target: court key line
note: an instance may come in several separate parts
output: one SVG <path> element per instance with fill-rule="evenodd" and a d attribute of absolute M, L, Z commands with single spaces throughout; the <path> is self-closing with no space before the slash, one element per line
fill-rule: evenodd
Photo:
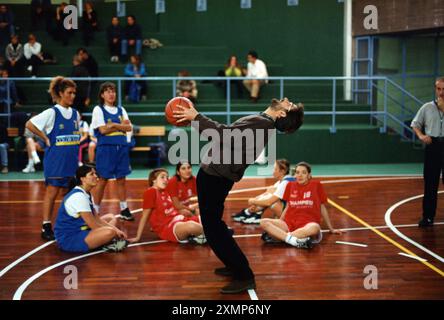
<path fill-rule="evenodd" d="M 422 194 L 420 195 L 414 196 L 403 200 L 398 202 L 393 205 L 386 211 L 385 216 L 385 221 L 387 225 L 393 232 L 401 238 L 420 249 L 421 250 L 430 255 L 441 262 L 444 263 L 444 258 L 435 253 L 416 242 L 399 231 L 393 224 L 391 220 L 391 215 L 394 211 L 395 209 L 404 204 L 413 200 L 415 200 L 423 197 L 424 195 Z M 444 193 L 444 191 L 439 191 L 438 194 Z"/>
<path fill-rule="evenodd" d="M 359 223 L 367 227 L 372 231 L 381 237 L 401 250 L 411 256 L 419 258 L 417 255 L 397 242 L 375 228 L 369 224 L 346 209 L 342 207 L 335 202 L 328 198 L 328 202 L 334 207 L 348 216 Z M 443 277 L 444 277 L 444 272 L 438 268 L 426 261 L 419 261 L 422 263 Z"/>

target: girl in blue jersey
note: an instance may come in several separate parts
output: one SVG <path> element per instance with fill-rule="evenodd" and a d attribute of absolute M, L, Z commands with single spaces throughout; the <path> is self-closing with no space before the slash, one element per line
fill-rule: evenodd
<path fill-rule="evenodd" d="M 90 191 L 98 184 L 98 178 L 94 167 L 89 165 L 85 165 L 78 168 L 76 172 L 76 186 L 71 189 L 64 198 L 58 212 L 55 227 L 55 235 L 58 247 L 64 251 L 71 252 L 85 252 L 103 246 L 104 250 L 117 252 L 123 250 L 127 245 L 126 234 L 114 226 L 117 224 L 115 218 L 111 213 L 100 218 L 94 214 L 93 200 Z"/>
<path fill-rule="evenodd" d="M 53 100 L 56 104 L 51 108 L 44 111 L 31 119 L 26 123 L 26 127 L 32 132 L 41 138 L 46 144 L 44 162 L 43 161 L 45 181 L 47 187 L 43 205 L 43 223 L 41 237 L 46 240 L 54 240 L 54 234 L 52 230 L 51 219 L 55 201 L 61 189 L 67 189 L 70 181 L 75 175 L 78 165 L 78 153 L 80 136 L 79 129 L 79 124 L 80 116 L 76 109 L 71 108 L 76 94 L 76 85 L 72 80 L 59 76 L 52 79 L 49 87 L 49 91 Z"/>
<path fill-rule="evenodd" d="M 131 173 L 131 169 L 129 155 L 130 148 L 127 139 L 127 132 L 132 131 L 132 126 L 129 120 L 128 115 L 124 108 L 120 106 L 116 106 L 116 87 L 114 83 L 106 82 L 100 86 L 99 95 L 100 105 L 94 108 L 92 118 L 91 125 L 94 130 L 94 134 L 97 139 L 96 156 L 96 166 L 97 172 L 100 178 L 95 194 L 96 202 L 96 211 L 100 213 L 100 206 L 108 179 L 116 178 L 117 191 L 120 202 L 121 218 L 125 220 L 134 220 L 126 202 L 126 176 Z"/>

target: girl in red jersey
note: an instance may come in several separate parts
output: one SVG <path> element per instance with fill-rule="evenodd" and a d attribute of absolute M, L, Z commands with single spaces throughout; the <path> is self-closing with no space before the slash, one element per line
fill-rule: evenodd
<path fill-rule="evenodd" d="M 262 219 L 260 223 L 265 232 L 262 236 L 263 240 L 268 243 L 274 242 L 275 239 L 282 241 L 299 248 L 311 248 L 313 243 L 319 243 L 322 239 L 321 226 L 321 214 L 332 234 L 341 234 L 341 230 L 335 230 L 331 224 L 327 209 L 325 205 L 327 202 L 327 197 L 320 182 L 311 179 L 311 167 L 308 163 L 302 162 L 296 165 L 296 181 L 288 183 L 284 193 L 283 200 L 287 201 L 287 207 L 279 219 Z"/>
<path fill-rule="evenodd" d="M 199 215 L 198 203 L 191 204 L 190 198 L 197 196 L 196 183 L 196 179 L 192 173 L 192 167 L 188 161 L 180 161 L 176 166 L 176 175 L 169 179 L 168 184 L 166 189 L 172 200 L 174 206 L 180 214 L 187 216 L 195 215 Z"/>
<path fill-rule="evenodd" d="M 136 237 L 128 240 L 131 242 L 138 242 L 140 239 L 147 221 L 152 229 L 161 239 L 173 242 L 186 243 L 191 242 L 202 244 L 206 242 L 199 216 L 188 217 L 179 213 L 174 206 L 170 196 L 166 191 L 168 180 L 168 172 L 164 169 L 154 169 L 150 174 L 148 182 L 149 188 L 143 193 L 143 213 L 138 228 Z"/>

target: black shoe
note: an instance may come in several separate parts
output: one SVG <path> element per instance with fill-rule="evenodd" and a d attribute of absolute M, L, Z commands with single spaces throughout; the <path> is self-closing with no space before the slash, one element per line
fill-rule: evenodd
<path fill-rule="evenodd" d="M 196 236 L 192 236 L 188 237 L 188 243 L 193 244 L 195 244 L 202 245 L 207 243 L 207 239 L 206 239 L 205 235 L 201 234 L 203 235 Z"/>
<path fill-rule="evenodd" d="M 42 230 L 41 235 L 42 239 L 47 240 L 45 241 L 50 241 L 55 239 L 54 234 L 52 228 L 52 224 L 50 223 L 46 223 L 42 225 Z"/>
<path fill-rule="evenodd" d="M 258 224 L 260 223 L 262 211 L 261 211 L 257 213 L 252 213 L 251 215 L 247 217 L 244 220 L 240 221 L 244 224 Z"/>
<path fill-rule="evenodd" d="M 282 243 L 282 241 L 275 239 L 268 234 L 269 233 L 264 232 L 263 234 L 262 232 L 261 239 L 267 244 L 275 244 Z"/>
<path fill-rule="evenodd" d="M 214 269 L 214 273 L 217 275 L 226 276 L 233 276 L 233 273 L 229 268 L 225 267 L 220 267 L 222 268 L 218 268 Z"/>
<path fill-rule="evenodd" d="M 221 288 L 220 292 L 223 294 L 232 294 L 241 293 L 248 290 L 256 288 L 256 284 L 254 279 L 251 279 L 247 280 L 234 280 L 231 282 L 226 286 L 222 288 Z"/>
<path fill-rule="evenodd" d="M 131 213 L 127 207 L 126 209 L 122 210 L 120 214 L 120 218 L 127 221 L 134 221 L 135 219 L 133 215 Z"/>
<path fill-rule="evenodd" d="M 294 245 L 296 248 L 309 249 L 313 248 L 313 243 L 311 238 L 310 237 L 306 237 L 306 238 L 297 239 L 296 241 L 296 245 Z"/>
<path fill-rule="evenodd" d="M 233 220 L 237 222 L 241 222 L 247 218 L 248 218 L 252 215 L 247 214 L 243 208 L 241 211 L 231 216 Z"/>
<path fill-rule="evenodd" d="M 434 222 L 433 219 L 427 218 L 423 218 L 419 221 L 418 226 L 419 227 L 423 228 L 426 227 L 433 226 Z"/>

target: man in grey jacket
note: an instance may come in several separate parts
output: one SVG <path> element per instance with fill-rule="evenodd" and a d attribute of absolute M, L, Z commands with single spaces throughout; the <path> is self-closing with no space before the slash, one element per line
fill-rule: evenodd
<path fill-rule="evenodd" d="M 174 112 L 178 122 L 193 121 L 192 125 L 203 135 L 210 135 L 212 144 L 206 155 L 202 160 L 201 167 L 197 176 L 197 189 L 199 205 L 204 232 L 210 246 L 218 258 L 223 262 L 225 266 L 214 270 L 217 275 L 231 276 L 233 281 L 221 289 L 221 293 L 229 294 L 242 292 L 256 287 L 254 274 L 246 257 L 233 238 L 224 221 L 222 220 L 225 200 L 234 183 L 241 179 L 246 169 L 262 151 L 276 130 L 286 133 L 293 133 L 303 124 L 303 104 L 295 105 L 286 98 L 281 100 L 273 99 L 270 106 L 262 113 L 248 116 L 239 119 L 230 125 L 220 124 L 197 112 L 194 107 L 188 108 L 179 107 L 180 110 Z M 236 140 L 237 136 L 245 137 L 245 139 Z M 236 143 L 231 143 L 234 139 Z"/>

